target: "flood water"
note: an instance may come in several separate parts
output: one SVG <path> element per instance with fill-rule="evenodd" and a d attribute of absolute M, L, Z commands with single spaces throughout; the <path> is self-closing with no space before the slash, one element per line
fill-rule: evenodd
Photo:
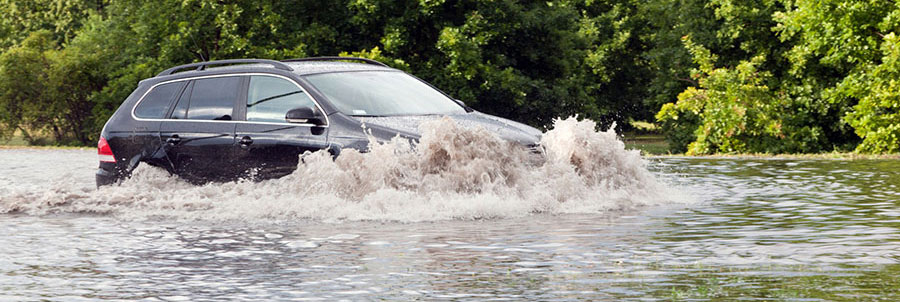
<path fill-rule="evenodd" d="M 0 178 L 0 301 L 92 301 L 99 300 L 196 301 L 245 300 L 249 301 L 420 300 L 540 300 L 544 301 L 713 299 L 744 300 L 900 300 L 900 160 L 826 160 L 649 158 L 645 168 L 665 186 L 671 201 L 640 202 L 641 194 L 597 196 L 605 206 L 553 207 L 531 205 L 523 211 L 511 202 L 490 201 L 485 208 L 451 207 L 455 203 L 473 203 L 503 195 L 467 192 L 467 199 L 454 195 L 422 200 L 435 208 L 410 207 L 407 214 L 376 214 L 403 210 L 391 194 L 379 201 L 341 197 L 359 206 L 352 215 L 330 207 L 316 208 L 301 196 L 293 197 L 314 210 L 307 211 L 279 202 L 253 202 L 249 199 L 268 200 L 247 192 L 257 187 L 280 200 L 266 184 L 216 184 L 191 188 L 153 168 L 145 169 L 144 183 L 97 191 L 92 186 L 97 153 L 93 150 L 0 150 L 0 160 L 5 166 Z M 227 195 L 245 201 L 246 207 L 229 203 Z M 203 203 L 203 195 L 221 203 Z"/>

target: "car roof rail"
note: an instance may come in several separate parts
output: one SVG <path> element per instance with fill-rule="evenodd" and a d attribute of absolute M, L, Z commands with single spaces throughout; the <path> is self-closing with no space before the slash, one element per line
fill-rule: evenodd
<path fill-rule="evenodd" d="M 201 62 L 181 65 L 167 69 L 158 74 L 157 76 L 171 75 L 177 71 L 184 69 L 194 68 L 198 71 L 203 70 L 209 66 L 239 64 L 267 64 L 272 66 L 277 69 L 289 71 L 294 71 L 291 67 L 281 62 L 273 60 L 263 59 L 230 59 L 226 60 L 222 60 Z"/>
<path fill-rule="evenodd" d="M 282 60 L 282 62 L 297 62 L 320 61 L 357 61 L 372 65 L 375 65 L 385 67 L 389 67 L 389 66 L 381 62 L 374 60 L 365 58 L 355 57 L 328 56 L 327 56 L 319 57 L 298 58 L 294 59 Z"/>

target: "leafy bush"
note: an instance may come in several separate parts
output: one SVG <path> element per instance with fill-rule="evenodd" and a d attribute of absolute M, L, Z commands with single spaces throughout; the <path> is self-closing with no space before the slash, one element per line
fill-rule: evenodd
<path fill-rule="evenodd" d="M 734 68 L 716 68 L 715 64 L 717 57 L 704 47 L 693 43 L 688 36 L 683 40 L 700 68 L 693 70 L 693 77 L 699 82 L 699 87 L 689 87 L 679 95 L 676 103 L 664 104 L 656 119 L 662 123 L 675 148 L 684 148 L 687 154 L 736 153 L 765 153 L 804 152 L 817 143 L 816 132 L 807 127 L 797 127 L 792 118 L 793 112 L 797 107 L 785 93 L 771 90 L 768 84 L 774 80 L 771 73 L 758 70 L 765 58 L 757 56 L 748 61 L 743 61 Z M 686 132 L 692 128 L 694 140 L 684 147 L 689 137 Z"/>
<path fill-rule="evenodd" d="M 900 79 L 897 60 L 897 35 L 900 28 L 900 3 L 893 1 L 869 0 L 797 0 L 790 2 L 786 10 L 772 15 L 778 22 L 776 29 L 780 34 L 782 40 L 791 42 L 793 48 L 786 54 L 791 64 L 791 75 L 801 80 L 791 83 L 795 90 L 807 90 L 804 96 L 818 114 L 809 117 L 818 120 L 830 142 L 838 148 L 849 149 L 856 147 L 856 152 L 879 153 L 898 152 L 898 130 L 900 119 L 897 114 L 897 83 Z"/>
<path fill-rule="evenodd" d="M 854 106 L 854 111 L 848 114 L 847 118 L 857 133 L 863 140 L 856 150 L 862 153 L 895 153 L 900 152 L 900 37 L 893 33 L 884 36 L 884 42 L 880 45 L 884 54 L 880 64 L 865 73 L 864 77 L 858 80 L 860 83 L 854 86 L 866 86 L 858 105 Z"/>

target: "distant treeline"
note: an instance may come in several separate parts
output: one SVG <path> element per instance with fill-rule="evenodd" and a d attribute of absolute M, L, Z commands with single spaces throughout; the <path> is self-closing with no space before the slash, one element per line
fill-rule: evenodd
<path fill-rule="evenodd" d="M 607 1 L 419 0 L 232 0 L 157 0 L 0 0 L 0 138 L 18 133 L 33 144 L 50 135 L 57 144 L 93 144 L 105 121 L 141 80 L 169 67 L 197 61 L 237 58 L 263 58 L 280 59 L 341 54 L 373 58 L 421 77 L 479 110 L 541 126 L 548 126 L 554 117 L 576 115 L 625 128 L 630 120 L 652 121 L 661 126 L 674 151 L 695 154 L 757 152 L 780 153 L 843 151 L 882 153 L 900 152 L 900 5 L 894 0 L 618 0 Z"/>

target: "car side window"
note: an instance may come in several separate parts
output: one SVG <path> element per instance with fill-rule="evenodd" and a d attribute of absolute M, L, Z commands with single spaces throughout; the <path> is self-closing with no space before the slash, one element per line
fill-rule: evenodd
<path fill-rule="evenodd" d="M 298 85 L 291 81 L 277 77 L 267 76 L 251 76 L 248 91 L 246 107 L 246 121 L 277 122 L 286 123 L 285 116 L 288 111 L 300 107 L 307 107 L 316 108 L 314 103 L 307 93 L 302 90 Z"/>
<path fill-rule="evenodd" d="M 147 93 L 137 106 L 134 111 L 135 116 L 141 118 L 148 118 L 155 119 L 162 118 L 165 116 L 169 109 L 173 100 L 181 90 L 184 85 L 184 82 L 175 82 L 156 86 Z"/>
<path fill-rule="evenodd" d="M 232 120 L 234 103 L 237 97 L 241 81 L 240 77 L 217 77 L 194 80 L 182 95 L 172 114 L 172 119 L 207 120 Z"/>

